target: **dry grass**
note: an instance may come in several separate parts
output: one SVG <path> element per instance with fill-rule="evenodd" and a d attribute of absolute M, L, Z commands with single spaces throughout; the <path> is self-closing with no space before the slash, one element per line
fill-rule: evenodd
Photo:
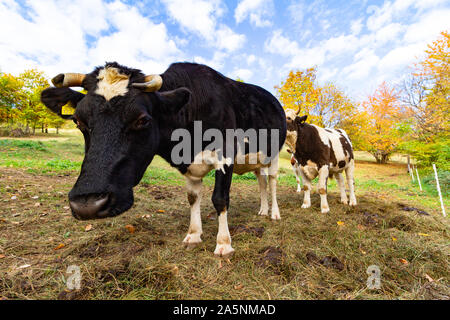
<path fill-rule="evenodd" d="M 431 215 L 421 215 L 414 211 L 402 211 L 402 205 L 412 205 L 394 196 L 385 197 L 386 192 L 370 189 L 358 189 L 359 206 L 354 209 L 339 204 L 336 190 L 332 190 L 329 199 L 331 212 L 325 215 L 320 213 L 318 194 L 312 194 L 312 209 L 300 209 L 301 198 L 292 184 L 282 183 L 278 193 L 282 220 L 277 223 L 256 215 L 259 208 L 259 199 L 256 182 L 237 181 L 232 185 L 230 219 L 235 256 L 229 262 L 215 258 L 213 254 L 218 222 L 204 218 L 203 244 L 188 252 L 180 245 L 189 224 L 188 205 L 183 187 L 163 180 L 153 181 L 154 185 L 142 184 L 135 189 L 136 203 L 130 211 L 117 218 L 90 222 L 80 222 L 73 219 L 67 209 L 67 193 L 76 179 L 76 172 L 46 174 L 29 172 L 22 169 L 0 168 L 0 297 L 11 299 L 322 299 L 450 299 L 448 276 L 449 233 L 448 222 L 439 216 L 438 208 L 424 207 Z M 80 265 L 83 280 L 81 290 L 68 292 L 65 283 L 67 266 Z M 380 290 L 370 290 L 366 288 L 367 266 L 378 265 L 382 272 Z M 202 207 L 203 217 L 214 210 L 210 201 L 212 187 L 207 185 Z M 372 172 L 373 168 L 362 164 L 359 169 L 361 175 Z M 132 234 L 124 227 L 130 224 L 136 228 Z M 85 226 L 91 222 L 93 227 L 91 231 L 85 232 Z M 62 243 L 64 247 L 54 250 Z M 11 200 L 13 194 L 18 198 Z"/>

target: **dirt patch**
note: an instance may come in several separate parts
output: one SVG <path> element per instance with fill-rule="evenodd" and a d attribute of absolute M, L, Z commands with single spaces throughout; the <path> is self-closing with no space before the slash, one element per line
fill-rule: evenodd
<path fill-rule="evenodd" d="M 259 260 L 256 264 L 257 265 L 261 267 L 265 267 L 269 266 L 276 267 L 280 266 L 282 263 L 284 254 L 282 250 L 280 248 L 272 247 L 266 247 L 261 250 L 260 251 L 261 256 Z"/>
<path fill-rule="evenodd" d="M 398 203 L 399 206 L 402 211 L 412 212 L 416 212 L 421 215 L 429 216 L 431 215 L 427 212 L 423 210 L 413 207 L 408 206 L 404 204 Z"/>
<path fill-rule="evenodd" d="M 376 226 L 378 225 L 378 221 L 379 217 L 377 214 L 364 211 L 363 214 L 363 225 L 367 227 Z"/>
<path fill-rule="evenodd" d="M 398 215 L 389 220 L 388 225 L 391 228 L 395 228 L 399 230 L 406 231 L 412 231 L 416 226 L 416 224 L 414 220 L 406 216 L 402 215 Z"/>
<path fill-rule="evenodd" d="M 306 254 L 306 258 L 309 264 L 320 264 L 328 268 L 332 268 L 340 271 L 344 270 L 345 266 L 337 257 L 327 256 L 320 258 L 314 253 L 313 252 L 309 252 Z"/>
<path fill-rule="evenodd" d="M 250 227 L 243 225 L 238 225 L 234 226 L 229 226 L 230 234 L 233 235 L 241 233 L 247 233 L 252 234 L 259 238 L 261 238 L 263 235 L 265 230 L 264 227 Z"/>

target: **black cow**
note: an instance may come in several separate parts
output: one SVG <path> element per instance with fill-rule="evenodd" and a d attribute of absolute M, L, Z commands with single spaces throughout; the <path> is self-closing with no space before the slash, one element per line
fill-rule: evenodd
<path fill-rule="evenodd" d="M 128 210 L 133 204 L 133 187 L 137 185 L 155 155 L 159 155 L 180 171 L 186 178 L 188 198 L 191 208 L 191 220 L 188 233 L 183 242 L 188 248 L 201 242 L 202 229 L 200 211 L 202 177 L 215 168 L 215 184 L 212 201 L 219 216 L 219 227 L 215 255 L 228 256 L 234 252 L 227 224 L 227 212 L 229 205 L 229 193 L 233 172 L 241 174 L 252 170 L 257 175 L 261 191 L 261 215 L 268 215 L 265 168 L 268 172 L 272 196 L 272 219 L 280 219 L 276 196 L 276 183 L 278 168 L 278 154 L 286 138 L 286 124 L 284 111 L 273 95 L 258 86 L 237 82 L 204 65 L 189 63 L 174 63 L 161 75 L 145 76 L 140 70 L 127 68 L 114 62 L 98 68 L 88 74 L 59 74 L 52 81 L 57 88 L 49 88 L 43 91 L 41 97 L 42 102 L 55 113 L 67 118 L 61 112 L 62 107 L 68 103 L 76 107 L 73 119 L 85 137 L 85 156 L 79 177 L 69 195 L 70 207 L 75 218 L 84 220 L 116 216 Z M 190 150 L 181 162 L 173 159 L 173 151 L 180 143 L 172 137 L 177 128 L 190 135 L 188 143 L 194 145 L 196 126 L 200 122 L 202 135 L 210 129 L 216 129 L 223 134 L 223 149 L 208 149 L 209 142 L 202 141 L 197 150 Z M 227 137 L 227 129 L 255 130 L 259 132 L 266 130 L 267 134 L 253 140 L 253 148 L 246 135 L 243 148 L 237 136 Z M 88 93 L 84 94 L 71 90 L 69 86 L 82 86 Z M 260 147 L 265 144 L 269 146 L 264 150 Z M 256 161 L 242 162 L 251 158 Z"/>
<path fill-rule="evenodd" d="M 351 142 L 346 132 L 342 129 L 335 129 L 323 128 L 306 123 L 307 116 L 298 117 L 293 110 L 286 110 L 286 116 L 288 135 L 286 142 L 289 146 L 293 155 L 291 159 L 295 174 L 300 173 L 303 181 L 304 199 L 302 208 L 309 208 L 311 204 L 310 198 L 311 182 L 315 177 L 319 176 L 318 189 L 321 199 L 321 212 L 325 213 L 329 212 L 329 208 L 327 200 L 327 181 L 328 177 L 336 177 L 340 190 L 341 202 L 353 206 L 357 205 L 354 189 L 354 156 Z M 350 194 L 350 201 L 348 202 L 347 196 L 345 190 L 345 183 L 342 174 L 345 171 Z"/>

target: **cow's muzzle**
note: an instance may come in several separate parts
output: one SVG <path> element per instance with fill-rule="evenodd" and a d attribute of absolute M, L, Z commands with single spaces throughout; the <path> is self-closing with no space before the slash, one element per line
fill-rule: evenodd
<path fill-rule="evenodd" d="M 109 194 L 91 194 L 84 196 L 79 196 L 69 201 L 73 216 L 77 219 L 82 220 L 96 219 L 105 218 L 109 216 L 109 209 L 111 205 L 111 201 L 113 197 Z"/>

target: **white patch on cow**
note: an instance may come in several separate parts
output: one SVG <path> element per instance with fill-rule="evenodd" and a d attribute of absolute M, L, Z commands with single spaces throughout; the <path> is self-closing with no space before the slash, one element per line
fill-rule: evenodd
<path fill-rule="evenodd" d="M 241 175 L 245 173 L 250 172 L 257 170 L 261 168 L 269 167 L 271 163 L 267 161 L 267 157 L 260 151 L 256 153 L 241 154 L 240 152 L 236 155 L 233 170 L 234 173 Z"/>
<path fill-rule="evenodd" d="M 108 101 L 114 97 L 119 96 L 124 96 L 128 91 L 129 76 L 121 74 L 117 68 L 109 67 L 100 70 L 97 77 L 98 81 L 97 86 L 95 93 L 104 97 Z"/>
<path fill-rule="evenodd" d="M 184 175 L 192 177 L 202 178 L 210 171 L 214 169 L 216 170 L 220 170 L 225 173 L 224 165 L 229 165 L 232 163 L 232 159 L 223 157 L 220 159 L 215 151 L 208 150 L 204 150 L 196 155 L 192 164 L 187 168 L 187 173 Z"/>
<path fill-rule="evenodd" d="M 307 160 L 307 164 L 304 166 L 300 166 L 302 171 L 303 171 L 303 174 L 309 178 L 307 179 L 313 180 L 318 174 L 318 168 L 317 164 L 310 160 Z"/>
<path fill-rule="evenodd" d="M 268 216 L 269 207 L 268 206 L 267 184 L 266 173 L 262 171 L 265 169 L 257 169 L 256 171 L 255 169 L 255 174 L 257 177 L 258 182 L 260 191 L 260 199 L 261 203 L 260 210 L 257 215 Z"/>
<path fill-rule="evenodd" d="M 320 138 L 323 144 L 329 147 L 330 147 L 329 137 L 328 136 L 328 132 L 323 128 L 317 126 L 313 124 L 312 123 L 313 128 L 314 126 L 318 132 Z"/>
<path fill-rule="evenodd" d="M 352 206 L 356 206 L 357 203 L 355 194 L 354 185 L 354 159 L 351 159 L 346 169 L 345 168 L 347 182 L 349 189 L 350 196 L 350 200 L 349 205 Z"/>
<path fill-rule="evenodd" d="M 321 200 L 321 212 L 323 213 L 327 213 L 330 211 L 329 206 L 327 200 L 327 196 L 326 192 L 327 186 L 327 179 L 329 174 L 329 170 L 327 165 L 323 165 L 319 170 L 319 176 L 318 187 Z"/>
<path fill-rule="evenodd" d="M 227 217 L 227 211 L 223 211 L 225 212 L 221 212 L 218 218 L 219 222 L 219 228 L 217 236 L 217 243 L 216 248 L 214 252 L 215 255 L 221 257 L 229 257 L 233 254 L 234 250 L 231 245 L 231 238 L 228 226 Z"/>
<path fill-rule="evenodd" d="M 268 169 L 269 181 L 269 185 L 271 196 L 272 204 L 271 215 L 271 219 L 274 220 L 279 220 L 281 219 L 278 205 L 277 201 L 276 190 L 277 184 L 278 168 L 279 166 L 278 161 L 279 157 L 275 157 L 277 158 L 273 159 Z"/>
<path fill-rule="evenodd" d="M 201 202 L 202 194 L 202 180 L 197 178 L 187 177 L 186 175 L 186 186 L 188 195 L 188 199 L 194 200 L 194 202 L 190 204 L 190 209 L 191 213 L 190 220 L 190 225 L 186 236 L 183 241 L 184 245 L 189 248 L 195 247 L 197 245 L 202 242 L 201 238 L 202 232 L 202 227 L 200 206 Z"/>

